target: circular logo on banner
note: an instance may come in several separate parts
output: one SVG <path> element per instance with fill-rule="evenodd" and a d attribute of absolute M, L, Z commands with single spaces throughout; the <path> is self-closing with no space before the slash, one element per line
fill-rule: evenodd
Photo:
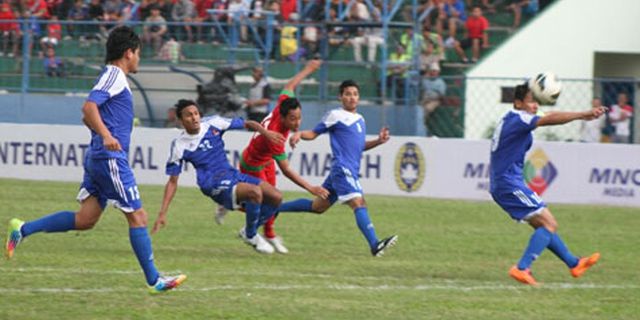
<path fill-rule="evenodd" d="M 395 165 L 395 179 L 398 186 L 401 190 L 408 192 L 414 192 L 419 189 L 424 181 L 424 179 L 426 168 L 423 153 L 417 144 L 410 142 L 403 145 L 399 150 L 396 156 Z"/>

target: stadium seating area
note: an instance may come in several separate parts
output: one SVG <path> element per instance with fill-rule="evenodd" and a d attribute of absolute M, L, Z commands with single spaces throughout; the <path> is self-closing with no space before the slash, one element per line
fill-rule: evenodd
<path fill-rule="evenodd" d="M 66 22 L 62 21 L 60 40 L 55 46 L 55 54 L 64 63 L 64 74 L 62 78 L 48 76 L 43 66 L 43 51 L 37 38 L 28 65 L 29 75 L 28 92 L 83 92 L 94 78 L 97 70 L 102 63 L 104 38 L 100 37 L 93 38 L 89 35 L 80 37 L 69 34 Z M 340 81 L 348 77 L 366 85 L 362 87 L 361 97 L 378 102 L 381 71 L 378 64 L 373 65 L 365 62 L 354 63 L 354 49 L 347 41 L 342 43 L 330 45 L 322 56 L 327 63 L 326 77 L 318 75 L 318 81 L 304 87 L 301 96 L 311 99 L 326 98 L 321 91 L 330 94 Z M 248 43 L 241 43 L 234 49 L 229 44 L 207 41 L 180 41 L 181 51 L 180 61 L 168 61 L 160 58 L 151 45 L 143 46 L 143 65 L 167 66 L 167 74 L 163 75 L 169 88 L 171 81 L 170 65 L 187 66 L 198 65 L 212 70 L 219 66 L 232 62 L 242 65 L 251 65 L 256 63 L 255 45 Z M 452 48 L 447 48 L 441 64 L 441 74 L 447 85 L 447 92 L 440 105 L 426 123 L 430 134 L 444 137 L 461 137 L 463 131 L 464 85 L 464 72 L 474 64 L 463 63 Z M 507 39 L 516 30 L 512 27 L 513 17 L 502 1 L 497 1 L 497 11 L 483 14 L 491 22 L 488 31 L 491 46 L 481 54 L 485 56 Z M 23 61 L 22 54 L 11 57 L 4 52 L 0 58 L 0 88 L 11 91 L 19 90 L 23 85 L 22 77 Z M 278 79 L 287 79 L 301 66 L 301 59 L 294 61 L 280 56 L 278 43 L 274 43 L 275 52 L 267 67 L 269 76 Z M 412 104 L 419 103 L 418 80 L 410 89 L 413 93 L 405 92 L 404 97 L 408 100 L 390 99 L 396 104 Z M 389 28 L 386 43 L 399 43 L 404 26 Z M 242 77 L 238 82 L 241 92 L 245 92 L 250 85 L 251 77 Z M 213 73 L 202 72 L 198 75 L 207 82 L 211 79 Z M 480 1 L 464 1 L 468 8 L 472 5 L 480 5 Z M 132 22 L 142 35 L 143 28 L 141 24 Z M 464 31 L 458 30 L 456 39 L 462 39 Z M 378 46 L 377 62 L 381 60 L 382 55 Z M 403 19 L 398 13 L 393 20 L 397 22 Z M 410 9 L 411 2 L 407 1 L 404 9 Z M 279 82 L 274 80 L 273 87 L 278 88 Z M 249 76 L 249 70 L 238 75 Z M 470 49 L 466 49 L 467 56 L 471 56 Z M 43 23 L 42 28 L 47 29 Z"/>

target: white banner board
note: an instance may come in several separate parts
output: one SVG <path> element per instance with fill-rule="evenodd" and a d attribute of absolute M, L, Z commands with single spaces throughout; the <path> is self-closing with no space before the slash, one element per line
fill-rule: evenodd
<path fill-rule="evenodd" d="M 393 137 L 388 143 L 365 153 L 361 165 L 361 182 L 366 194 L 414 196 L 456 199 L 489 200 L 489 140 L 435 139 L 420 137 Z M 525 181 L 549 203 L 592 203 L 640 207 L 640 145 L 587 144 L 552 142 L 535 143 L 526 157 Z M 72 181 L 80 182 L 82 178 L 82 160 L 90 138 L 89 131 L 83 126 L 39 125 L 8 124 L 0 124 L 0 177 L 37 180 Z M 178 133 L 178 129 L 135 128 L 130 149 L 130 161 L 138 183 L 161 185 L 167 181 L 164 169 L 171 141 Z M 311 183 L 321 184 L 330 169 L 331 155 L 327 136 L 323 135 L 313 142 L 301 142 L 289 155 L 292 167 Z M 231 132 L 224 134 L 228 158 L 237 166 L 239 156 L 251 137 L 251 132 Z M 191 168 L 180 177 L 180 185 L 195 186 L 195 175 Z M 301 190 L 283 176 L 278 178 L 278 187 L 283 190 Z"/>

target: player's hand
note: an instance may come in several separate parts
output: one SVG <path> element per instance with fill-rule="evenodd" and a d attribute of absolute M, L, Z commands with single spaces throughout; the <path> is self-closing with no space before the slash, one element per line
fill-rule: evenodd
<path fill-rule="evenodd" d="M 289 142 L 290 145 L 292 149 L 294 149 L 299 141 L 300 141 L 301 137 L 301 133 L 300 132 L 296 132 L 290 137 Z"/>
<path fill-rule="evenodd" d="M 166 225 L 166 214 L 160 213 L 158 216 L 158 217 L 154 224 L 152 229 L 151 234 L 154 234 Z"/>
<path fill-rule="evenodd" d="M 321 59 L 313 59 L 313 60 L 308 61 L 306 66 L 313 71 L 319 69 L 323 62 Z"/>
<path fill-rule="evenodd" d="M 388 127 L 383 127 L 380 131 L 378 138 L 379 143 L 382 144 L 387 142 L 390 138 L 390 133 Z"/>
<path fill-rule="evenodd" d="M 278 144 L 276 145 L 284 144 L 286 140 L 283 135 L 277 132 L 268 130 L 265 136 L 272 144 Z"/>
<path fill-rule="evenodd" d="M 114 136 L 109 135 L 108 137 L 104 138 L 103 139 L 103 144 L 106 149 L 112 151 L 119 151 L 122 149 L 120 144 L 118 140 L 113 137 Z"/>
<path fill-rule="evenodd" d="M 601 116 L 608 111 L 608 108 L 604 107 L 597 107 L 599 108 L 595 108 L 589 111 L 585 117 L 584 120 L 591 120 L 599 118 Z"/>
<path fill-rule="evenodd" d="M 319 186 L 313 186 L 310 188 L 310 192 L 314 195 L 323 199 L 328 199 L 329 195 L 329 191 L 324 188 L 325 187 Z"/>

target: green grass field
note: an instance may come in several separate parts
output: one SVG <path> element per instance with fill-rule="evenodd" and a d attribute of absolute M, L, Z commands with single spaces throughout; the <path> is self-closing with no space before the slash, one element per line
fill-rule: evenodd
<path fill-rule="evenodd" d="M 398 233 L 400 241 L 381 258 L 372 258 L 351 213 L 345 206 L 336 206 L 322 216 L 293 213 L 282 214 L 276 226 L 291 251 L 288 255 L 259 255 L 235 236 L 243 221 L 243 214 L 230 213 L 223 226 L 215 225 L 213 218 L 214 204 L 193 188 L 180 188 L 171 207 L 168 226 L 152 238 L 158 267 L 165 272 L 185 272 L 189 278 L 179 290 L 160 296 L 147 294 L 143 276 L 129 246 L 127 223 L 119 211 L 109 208 L 93 231 L 59 234 L 37 234 L 27 239 L 17 250 L 13 260 L 0 262 L 0 319 L 181 319 L 185 318 L 208 319 L 638 319 L 640 308 L 639 236 L 640 212 L 636 209 L 611 207 L 550 205 L 565 240 L 575 254 L 601 251 L 601 262 L 579 279 L 573 279 L 564 265 L 548 251 L 534 264 L 534 275 L 545 284 L 539 289 L 517 284 L 506 275 L 509 267 L 517 261 L 530 235 L 530 227 L 512 222 L 494 203 L 374 196 L 367 197 L 372 219 L 379 237 Z M 29 220 L 53 211 L 78 209 L 75 199 L 77 184 L 0 179 L 0 219 L 4 223 L 14 216 Z M 152 225 L 159 208 L 163 189 L 157 186 L 141 186 L 142 197 Z M 303 194 L 286 193 L 286 200 Z"/>

